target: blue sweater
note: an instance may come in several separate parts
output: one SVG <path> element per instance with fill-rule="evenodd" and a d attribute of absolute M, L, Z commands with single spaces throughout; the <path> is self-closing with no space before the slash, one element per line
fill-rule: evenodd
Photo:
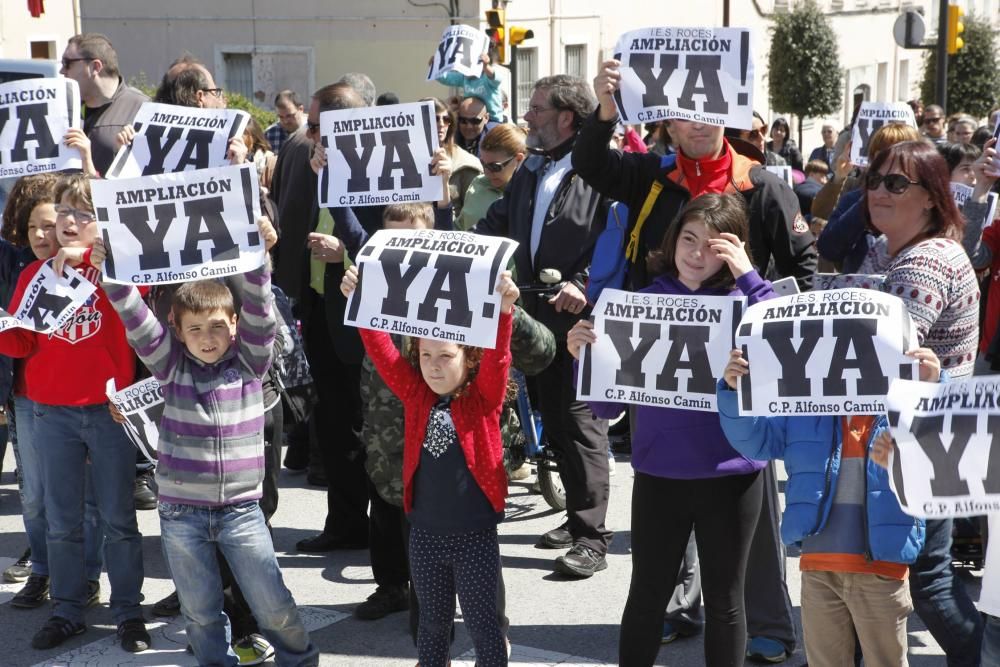
<path fill-rule="evenodd" d="M 730 446 L 721 428 L 718 413 L 654 406 L 638 405 L 635 412 L 635 421 L 632 426 L 632 466 L 637 471 L 658 477 L 678 479 L 699 479 L 751 473 L 760 469 L 766 464 L 741 455 Z M 769 282 L 761 278 L 755 270 L 737 280 L 737 289 L 729 294 L 736 295 L 745 294 L 751 304 L 776 296 Z M 657 278 L 643 293 L 693 295 L 726 295 L 727 291 L 702 289 L 693 292 L 673 277 L 664 275 Z M 601 418 L 613 418 L 621 413 L 626 405 L 620 403 L 588 402 L 595 415 Z"/>
<path fill-rule="evenodd" d="M 840 416 L 764 417 L 739 417 L 736 393 L 720 380 L 716 389 L 722 430 L 735 450 L 752 459 L 784 459 L 788 475 L 786 490 L 786 506 L 781 523 L 782 541 L 786 544 L 799 543 L 805 538 L 823 531 L 829 517 L 837 486 L 841 460 L 842 437 Z M 924 544 L 925 528 L 924 521 L 905 514 L 890 487 L 888 472 L 868 458 L 866 467 L 865 498 L 866 555 L 873 560 L 901 563 L 913 563 Z M 877 435 L 887 428 L 886 416 L 877 416 L 868 445 L 869 452 Z"/>

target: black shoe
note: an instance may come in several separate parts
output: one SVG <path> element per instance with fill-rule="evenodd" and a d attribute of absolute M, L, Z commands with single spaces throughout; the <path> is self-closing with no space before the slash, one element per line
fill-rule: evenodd
<path fill-rule="evenodd" d="M 179 598 L 176 590 L 169 595 L 155 603 L 152 607 L 152 615 L 159 617 L 173 617 L 178 616 L 181 612 Z"/>
<path fill-rule="evenodd" d="M 49 618 L 32 639 L 32 647 L 41 650 L 50 649 L 58 646 L 71 637 L 81 634 L 87 629 L 83 623 L 75 623 L 59 616 L 54 616 Z"/>
<path fill-rule="evenodd" d="M 311 553 L 318 553 L 339 550 L 362 549 L 368 548 L 368 541 L 366 535 L 364 538 L 352 539 L 341 536 L 333 536 L 323 532 L 310 538 L 306 538 L 296 543 L 296 550 L 300 552 Z"/>
<path fill-rule="evenodd" d="M 24 587 L 15 595 L 10 604 L 13 608 L 30 609 L 37 608 L 45 603 L 49 596 L 49 578 L 45 575 L 36 575 L 32 574 L 28 579 Z"/>
<path fill-rule="evenodd" d="M 555 560 L 555 570 L 569 576 L 586 578 L 591 576 L 596 572 L 606 569 L 607 565 L 605 556 L 588 547 L 581 544 L 576 544 L 564 555 Z"/>
<path fill-rule="evenodd" d="M 328 487 L 328 482 L 324 473 L 318 472 L 308 472 L 306 479 L 308 484 L 312 486 L 323 487 Z"/>
<path fill-rule="evenodd" d="M 85 604 L 85 608 L 99 604 L 100 600 L 100 582 L 97 580 L 88 580 L 87 584 L 88 592 L 88 596 Z"/>
<path fill-rule="evenodd" d="M 307 472 L 309 466 L 308 451 L 308 442 L 300 446 L 294 447 L 290 445 L 286 447 L 286 453 L 284 458 L 283 465 L 290 473 L 299 474 Z"/>
<path fill-rule="evenodd" d="M 552 549 L 569 549 L 573 544 L 573 538 L 568 528 L 568 524 L 564 524 L 543 534 L 540 539 L 539 546 Z"/>
<path fill-rule="evenodd" d="M 356 618 L 363 620 L 375 620 L 380 619 L 392 613 L 409 609 L 409 595 L 407 586 L 399 587 L 379 586 L 373 594 L 368 597 L 366 601 L 358 605 L 353 612 Z"/>
<path fill-rule="evenodd" d="M 118 625 L 117 632 L 120 642 L 121 648 L 126 651 L 132 653 L 137 653 L 149 649 L 151 642 L 151 638 L 146 629 L 144 619 L 140 617 L 125 620 Z"/>
<path fill-rule="evenodd" d="M 134 500 L 136 510 L 155 510 L 157 506 L 157 498 L 153 488 L 153 471 L 147 471 L 141 473 L 136 476 L 134 486 Z"/>

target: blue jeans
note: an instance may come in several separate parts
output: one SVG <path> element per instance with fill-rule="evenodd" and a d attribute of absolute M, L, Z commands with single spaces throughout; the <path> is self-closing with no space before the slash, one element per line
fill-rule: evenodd
<path fill-rule="evenodd" d="M 1000 618 L 988 614 L 984 614 L 984 628 L 982 645 L 981 662 L 982 667 L 1000 667 Z"/>
<path fill-rule="evenodd" d="M 256 501 L 220 507 L 207 507 L 160 502 L 158 506 L 164 555 L 176 587 L 185 619 L 187 637 L 200 664 L 204 667 L 233 667 L 239 662 L 231 647 L 231 625 L 223 609 L 222 582 L 216 554 L 217 548 L 224 555 L 263 634 L 274 647 L 278 667 L 310 667 L 318 665 L 318 652 L 300 618 L 292 595 L 285 585 L 273 549 L 273 544 L 262 513 Z"/>
<path fill-rule="evenodd" d="M 84 606 L 87 599 L 87 575 L 85 562 L 84 527 L 85 470 L 91 468 L 94 495 L 105 536 L 104 555 L 111 588 L 110 606 L 115 623 L 142 616 L 139 600 L 143 579 L 143 565 L 140 534 L 137 525 L 133 496 L 135 472 L 135 450 L 121 426 L 112 421 L 107 404 L 84 406 L 54 406 L 34 403 L 32 436 L 43 458 L 44 504 L 46 518 L 50 593 L 54 603 L 53 614 L 81 624 L 84 620 Z"/>
<path fill-rule="evenodd" d="M 953 520 L 948 519 L 926 521 L 926 542 L 915 563 L 910 566 L 910 589 L 915 611 L 947 655 L 947 667 L 973 667 L 979 665 L 983 629 L 982 618 L 967 592 L 963 583 L 953 575 L 951 563 L 952 529 Z"/>
<path fill-rule="evenodd" d="M 17 465 L 23 520 L 31 554 L 32 573 L 45 576 L 49 574 L 46 537 L 47 528 L 44 507 L 44 460 L 32 432 L 34 425 L 34 403 L 24 396 L 14 397 L 14 411 L 8 414 L 12 426 L 11 437 Z M 99 580 L 103 564 L 102 557 L 103 533 L 101 529 L 93 491 L 91 467 L 88 463 L 85 474 L 84 543 L 87 580 Z"/>

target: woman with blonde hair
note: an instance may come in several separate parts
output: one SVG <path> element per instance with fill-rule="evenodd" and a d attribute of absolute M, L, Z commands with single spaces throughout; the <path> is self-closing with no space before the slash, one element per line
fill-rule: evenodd
<path fill-rule="evenodd" d="M 526 156 L 525 140 L 527 135 L 524 130 L 512 124 L 502 124 L 494 127 L 484 137 L 480 146 L 480 161 L 484 172 L 472 181 L 464 196 L 464 203 L 460 215 L 455 216 L 455 229 L 468 230 L 484 217 L 491 204 L 502 197 L 504 189 Z"/>

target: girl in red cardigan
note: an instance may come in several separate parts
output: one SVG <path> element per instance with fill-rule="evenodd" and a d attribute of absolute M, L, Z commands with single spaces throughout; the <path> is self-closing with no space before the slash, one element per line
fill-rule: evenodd
<path fill-rule="evenodd" d="M 479 667 L 504 667 L 508 664 L 505 639 L 496 615 L 497 580 L 500 566 L 496 525 L 503 518 L 507 481 L 503 465 L 499 418 L 507 385 L 513 305 L 520 293 L 509 272 L 503 272 L 496 290 L 501 296 L 501 311 L 495 349 L 485 349 L 429 339 L 415 339 L 408 356 L 401 355 L 386 333 L 363 329 L 359 330 L 367 352 L 381 377 L 404 404 L 405 430 L 403 473 L 405 510 L 411 526 L 409 550 L 410 574 L 420 608 L 417 646 L 421 667 L 446 667 L 449 663 L 450 637 L 457 593 L 474 646 Z M 358 286 L 357 269 L 349 268 L 340 287 L 346 297 Z"/>

